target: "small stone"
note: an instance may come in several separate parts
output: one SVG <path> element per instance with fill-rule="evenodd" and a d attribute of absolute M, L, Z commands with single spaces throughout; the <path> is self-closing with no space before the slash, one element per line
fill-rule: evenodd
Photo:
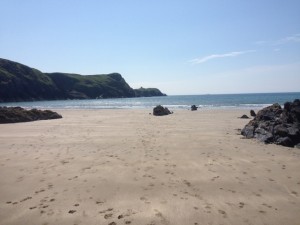
<path fill-rule="evenodd" d="M 243 115 L 239 118 L 244 119 L 249 119 L 249 117 L 248 116 L 244 114 L 245 115 Z"/>

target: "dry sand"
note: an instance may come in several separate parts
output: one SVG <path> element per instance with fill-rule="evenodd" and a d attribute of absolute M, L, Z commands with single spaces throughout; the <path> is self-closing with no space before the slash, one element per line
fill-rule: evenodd
<path fill-rule="evenodd" d="M 74 225 L 110 224 L 155 225 L 161 224 L 180 225 L 222 225 L 260 224 L 281 225 L 300 224 L 300 149 L 294 149 L 273 145 L 265 145 L 254 140 L 247 140 L 238 135 L 237 128 L 241 128 L 249 121 L 236 118 L 247 112 L 242 110 L 220 110 L 190 111 L 180 110 L 169 116 L 163 117 L 155 117 L 149 114 L 150 110 L 72 110 L 59 112 L 65 117 L 59 120 L 0 125 L 0 225 L 7 225 L 51 225 L 67 224 Z"/>

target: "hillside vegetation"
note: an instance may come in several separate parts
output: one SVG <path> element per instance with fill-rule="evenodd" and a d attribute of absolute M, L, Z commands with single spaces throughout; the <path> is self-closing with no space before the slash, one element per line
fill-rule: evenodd
<path fill-rule="evenodd" d="M 165 95 L 157 89 L 153 88 L 145 89 L 144 88 L 133 90 L 126 82 L 120 74 L 116 73 L 101 75 L 85 75 L 62 73 L 43 73 L 36 69 L 23 65 L 19 63 L 4 59 L 0 59 L 0 102 L 28 101 L 43 100 L 76 99 L 116 98 L 161 96 Z"/>

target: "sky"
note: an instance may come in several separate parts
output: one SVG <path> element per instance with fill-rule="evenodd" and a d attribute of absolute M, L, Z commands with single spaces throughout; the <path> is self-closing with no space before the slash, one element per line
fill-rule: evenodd
<path fill-rule="evenodd" d="M 286 92 L 300 92 L 300 0 L 294 0 L 146 0 L 4 0 L 0 0 L 1 9 L 0 18 L 0 57 L 21 63 L 45 72 L 55 72 L 76 73 L 86 75 L 119 72 L 132 88 L 146 87 L 156 87 L 169 95 Z"/>

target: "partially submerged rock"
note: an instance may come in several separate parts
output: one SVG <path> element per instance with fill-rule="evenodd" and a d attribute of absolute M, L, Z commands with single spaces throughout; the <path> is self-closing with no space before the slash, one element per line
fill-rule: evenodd
<path fill-rule="evenodd" d="M 62 118 L 62 116 L 55 112 L 48 110 L 41 110 L 35 109 L 27 110 L 20 107 L 0 107 L 0 123 L 11 123 L 24 122 L 28 122 L 38 120 L 42 120 L 57 119 Z"/>
<path fill-rule="evenodd" d="M 162 116 L 172 114 L 172 112 L 166 107 L 164 107 L 160 105 L 156 106 L 153 110 L 153 115 L 158 116 Z"/>
<path fill-rule="evenodd" d="M 195 105 L 192 105 L 191 107 L 191 111 L 195 111 L 199 108 Z"/>
<path fill-rule="evenodd" d="M 259 111 L 254 119 L 252 120 L 242 129 L 241 134 L 247 138 L 256 138 L 261 141 L 267 143 L 273 143 L 289 147 L 294 147 L 295 145 L 299 145 L 300 141 L 300 100 L 297 99 L 292 102 L 286 102 L 283 109 L 278 103 L 274 104 Z"/>

